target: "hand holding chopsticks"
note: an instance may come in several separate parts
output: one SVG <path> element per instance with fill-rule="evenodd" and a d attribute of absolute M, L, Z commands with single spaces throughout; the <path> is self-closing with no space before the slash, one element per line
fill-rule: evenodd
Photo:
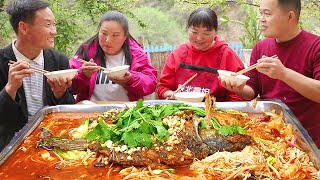
<path fill-rule="evenodd" d="M 48 73 L 49 71 L 44 70 L 39 68 L 34 67 L 30 65 L 29 66 L 33 71 L 37 73 L 44 74 Z M 8 64 L 11 65 L 15 63 L 15 61 L 10 60 Z"/>
<path fill-rule="evenodd" d="M 172 99 L 175 93 L 179 92 L 182 88 L 183 88 L 193 79 L 197 76 L 197 73 L 195 74 L 187 80 L 180 86 L 175 90 L 171 96 L 166 98 L 168 101 L 168 99 Z"/>
<path fill-rule="evenodd" d="M 100 66 L 97 65 L 98 68 L 101 69 L 105 71 L 109 71 L 110 70 L 104 67 Z M 82 59 L 77 59 L 78 61 L 83 63 L 87 63 L 89 62 Z"/>
<path fill-rule="evenodd" d="M 258 63 L 256 63 L 252 65 L 247 68 L 241 70 L 231 75 L 234 76 L 235 76 L 246 73 L 247 72 L 256 68 Z M 270 57 L 272 58 L 278 58 L 277 55 L 273 55 L 273 56 Z"/>

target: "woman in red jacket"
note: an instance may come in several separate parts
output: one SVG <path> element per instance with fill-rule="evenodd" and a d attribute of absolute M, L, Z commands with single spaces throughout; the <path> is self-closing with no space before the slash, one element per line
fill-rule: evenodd
<path fill-rule="evenodd" d="M 218 78 L 217 70 L 220 69 L 232 71 L 237 71 L 244 68 L 242 61 L 239 58 L 227 44 L 225 41 L 220 41 L 216 35 L 218 26 L 217 16 L 215 12 L 208 8 L 199 8 L 193 11 L 189 17 L 187 26 L 189 42 L 181 45 L 172 52 L 167 59 L 160 78 L 160 82 L 158 92 L 159 97 L 164 99 L 172 96 L 174 90 L 178 88 L 178 86 L 182 84 L 197 72 L 197 76 L 191 81 L 188 84 L 182 91 L 186 91 L 207 92 L 216 97 L 217 101 L 237 101 L 242 99 L 234 93 L 222 87 Z"/>

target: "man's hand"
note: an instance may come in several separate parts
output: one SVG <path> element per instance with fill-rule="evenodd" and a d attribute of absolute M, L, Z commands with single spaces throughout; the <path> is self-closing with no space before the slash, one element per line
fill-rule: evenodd
<path fill-rule="evenodd" d="M 260 59 L 256 62 L 258 63 L 256 68 L 259 72 L 264 74 L 270 77 L 270 78 L 277 79 L 281 80 L 283 77 L 284 79 L 288 69 L 286 68 L 278 58 L 279 57 L 274 58 L 270 57 L 264 57 Z"/>
<path fill-rule="evenodd" d="M 14 100 L 16 96 L 17 90 L 21 87 L 23 78 L 26 77 L 30 77 L 33 72 L 30 66 L 27 62 L 23 60 L 20 60 L 9 66 L 8 78 L 8 82 L 5 87 L 5 89 L 9 96 Z"/>
<path fill-rule="evenodd" d="M 50 85 L 51 89 L 53 92 L 56 99 L 60 99 L 65 93 L 67 89 L 71 86 L 72 82 L 70 78 L 67 78 L 67 80 L 65 83 L 64 81 L 61 77 L 60 79 L 53 79 L 52 81 L 49 79 L 47 79 L 48 84 Z"/>
<path fill-rule="evenodd" d="M 81 66 L 82 70 L 82 71 L 86 77 L 91 77 L 92 75 L 93 74 L 99 70 L 99 65 L 98 67 L 96 63 L 94 63 L 93 59 L 89 59 L 91 60 L 88 62 L 83 63 L 82 68 Z"/>
<path fill-rule="evenodd" d="M 115 83 L 120 85 L 124 85 L 128 82 L 130 81 L 132 75 L 131 74 L 128 70 L 123 77 L 109 77 L 109 81 L 110 80 Z"/>

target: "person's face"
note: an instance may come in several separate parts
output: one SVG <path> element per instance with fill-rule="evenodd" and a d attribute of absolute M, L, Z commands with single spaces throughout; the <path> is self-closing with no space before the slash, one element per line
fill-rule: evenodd
<path fill-rule="evenodd" d="M 121 24 L 115 21 L 106 21 L 102 23 L 100 28 L 99 31 L 99 43 L 105 53 L 109 55 L 115 55 L 119 53 L 122 49 L 122 47 L 127 37 L 127 33 L 124 30 Z"/>
<path fill-rule="evenodd" d="M 54 36 L 57 34 L 56 29 L 55 22 L 55 18 L 52 12 L 49 8 L 47 8 L 36 11 L 35 16 L 33 23 L 26 23 L 27 31 L 25 31 L 25 36 L 26 34 L 27 39 L 30 43 L 28 44 L 30 44 L 36 48 L 42 49 L 53 48 L 54 46 Z"/>
<path fill-rule="evenodd" d="M 278 7 L 278 0 L 261 0 L 260 3 L 260 12 L 261 30 L 262 34 L 266 37 L 280 38 L 287 33 L 288 29 L 288 26 L 289 12 L 283 10 Z"/>
<path fill-rule="evenodd" d="M 207 50 L 212 47 L 213 43 L 214 43 L 214 39 L 216 35 L 216 31 L 214 29 L 210 31 L 206 27 L 200 26 L 201 27 L 196 27 L 190 26 L 188 29 L 188 39 L 192 46 L 198 50 L 203 51 Z"/>

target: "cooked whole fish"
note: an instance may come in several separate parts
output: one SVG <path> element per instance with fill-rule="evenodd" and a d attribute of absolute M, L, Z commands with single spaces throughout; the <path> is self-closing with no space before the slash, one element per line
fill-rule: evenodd
<path fill-rule="evenodd" d="M 215 129 L 202 129 L 198 130 L 198 123 L 199 121 L 197 116 L 193 116 L 193 118 L 186 120 L 183 130 L 182 130 L 176 134 L 179 143 L 170 143 L 166 142 L 162 143 L 155 143 L 151 148 L 140 148 L 130 153 L 117 150 L 106 147 L 102 147 L 99 143 L 88 142 L 83 139 L 67 139 L 50 137 L 50 133 L 46 132 L 47 130 L 43 130 L 38 146 L 48 149 L 52 149 L 53 147 L 57 147 L 63 150 L 84 150 L 89 149 L 107 157 L 109 162 L 129 166 L 133 165 L 136 166 L 146 166 L 150 165 L 154 167 L 166 165 L 169 166 L 182 166 L 190 164 L 196 159 L 202 159 L 218 151 L 236 151 L 241 150 L 249 144 L 251 143 L 251 137 L 244 135 L 237 134 L 230 136 L 219 135 Z"/>

